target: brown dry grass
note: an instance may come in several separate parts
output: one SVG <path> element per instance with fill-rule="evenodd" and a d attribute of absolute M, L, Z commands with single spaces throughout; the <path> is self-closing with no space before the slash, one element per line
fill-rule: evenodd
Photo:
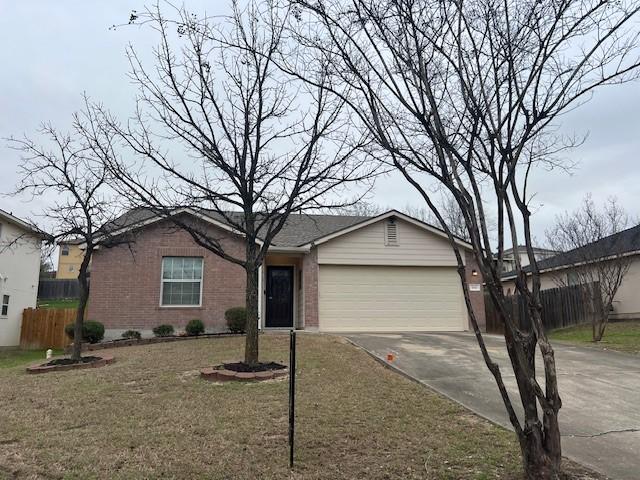
<path fill-rule="evenodd" d="M 382 367 L 363 352 L 336 337 L 303 334 L 299 338 L 296 468 L 290 474 L 287 463 L 287 381 L 272 381 L 259 384 L 212 384 L 198 378 L 198 368 L 241 357 L 243 338 L 221 338 L 115 349 L 116 364 L 103 368 L 28 376 L 22 367 L 0 369 L 0 474 L 10 478 L 222 478 L 255 479 L 421 478 L 464 479 L 520 478 L 519 456 L 513 434 L 487 423 L 442 397 Z M 261 340 L 261 359 L 287 362 L 288 336 L 264 335 Z"/>

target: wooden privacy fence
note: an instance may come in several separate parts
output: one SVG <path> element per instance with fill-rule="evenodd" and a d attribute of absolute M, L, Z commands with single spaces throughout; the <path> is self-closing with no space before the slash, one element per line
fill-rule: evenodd
<path fill-rule="evenodd" d="M 77 279 L 40 279 L 38 289 L 38 299 L 41 300 L 68 299 L 79 297 L 79 283 Z"/>
<path fill-rule="evenodd" d="M 64 331 L 65 326 L 75 321 L 76 309 L 58 309 L 28 308 L 23 311 L 20 342 L 21 348 L 64 348 L 70 341 Z"/>
<path fill-rule="evenodd" d="M 546 331 L 591 322 L 594 314 L 602 311 L 600 288 L 598 282 L 587 286 L 581 285 L 576 285 L 559 288 L 555 288 L 541 291 L 542 320 Z M 528 330 L 531 325 L 526 300 L 519 295 L 506 296 L 506 309 L 520 329 Z M 492 302 L 487 290 L 485 288 L 485 309 L 487 333 L 504 334 L 504 326 Z"/>

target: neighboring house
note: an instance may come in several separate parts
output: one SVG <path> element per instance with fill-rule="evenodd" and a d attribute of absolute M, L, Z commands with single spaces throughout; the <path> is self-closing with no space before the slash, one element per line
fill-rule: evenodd
<path fill-rule="evenodd" d="M 390 211 L 375 217 L 316 215 L 291 215 L 283 229 L 275 238 L 260 272 L 259 328 L 292 328 L 327 331 L 459 331 L 468 329 L 468 318 L 452 248 L 441 230 L 396 211 Z M 152 327 L 167 322 L 181 329 L 190 319 L 201 319 L 209 331 L 226 330 L 224 312 L 231 307 L 245 305 L 245 270 L 196 245 L 189 234 L 145 210 L 134 210 L 117 221 L 111 228 L 112 233 L 135 230 L 135 244 L 95 250 L 92 260 L 92 279 L 87 318 L 104 323 L 110 338 L 131 327 L 149 334 Z M 207 223 L 212 237 L 217 238 L 232 255 L 243 255 L 245 241 L 217 215 L 182 210 L 176 214 L 196 217 Z M 460 239 L 459 244 L 464 253 L 468 280 L 472 285 L 471 297 L 480 322 L 484 326 L 484 307 L 481 276 L 473 260 L 469 244 Z"/>
<path fill-rule="evenodd" d="M 82 247 L 83 241 L 79 239 L 72 239 L 57 244 L 59 245 L 58 266 L 56 276 L 57 279 L 77 279 L 78 277 L 80 266 L 84 258 L 84 251 Z"/>
<path fill-rule="evenodd" d="M 629 269 L 616 295 L 613 303 L 614 311 L 611 316 L 612 319 L 636 319 L 640 317 L 640 225 L 636 226 L 574 250 L 556 255 L 538 262 L 538 267 L 541 273 L 541 286 L 543 290 L 557 287 L 561 285 L 568 285 L 573 284 L 571 268 L 580 260 L 591 258 L 593 262 L 607 261 L 607 257 L 622 255 L 631 257 Z M 504 292 L 511 295 L 515 290 L 515 272 L 507 272 L 502 276 Z M 603 257 L 603 251 L 607 253 Z"/>
<path fill-rule="evenodd" d="M 514 248 L 505 249 L 503 256 L 503 272 L 510 272 L 516 269 L 516 258 L 519 258 L 522 267 L 528 266 L 530 264 L 526 246 L 519 245 Z M 534 256 L 537 261 L 540 261 L 558 254 L 559 252 L 552 250 L 537 247 L 533 247 Z"/>
<path fill-rule="evenodd" d="M 36 307 L 40 267 L 42 239 L 44 235 L 34 227 L 4 211 L 0 209 L 0 346 L 15 346 L 19 344 L 22 313 L 25 308 Z"/>

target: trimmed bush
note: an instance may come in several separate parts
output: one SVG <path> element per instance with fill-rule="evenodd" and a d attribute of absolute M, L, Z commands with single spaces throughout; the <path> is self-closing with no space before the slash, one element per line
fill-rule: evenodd
<path fill-rule="evenodd" d="M 225 313 L 225 319 L 227 324 L 230 331 L 234 333 L 244 333 L 246 326 L 246 309 L 243 307 L 235 307 L 228 309 Z"/>
<path fill-rule="evenodd" d="M 171 325 L 167 324 L 163 324 L 157 326 L 152 329 L 153 333 L 156 337 L 165 337 L 172 336 L 174 333 L 174 327 Z"/>
<path fill-rule="evenodd" d="M 82 336 L 82 341 L 92 343 L 92 344 L 99 343 L 104 337 L 105 328 L 103 324 L 99 322 L 95 321 L 86 321 L 83 323 Z M 69 324 L 65 326 L 65 332 L 68 337 L 73 340 L 74 338 L 74 324 Z"/>
<path fill-rule="evenodd" d="M 196 336 L 200 335 L 204 333 L 205 329 L 204 325 L 202 321 L 198 319 L 194 319 L 189 321 L 185 328 L 187 335 L 192 336 Z"/>
<path fill-rule="evenodd" d="M 121 335 L 123 339 L 131 339 L 140 340 L 141 338 L 141 334 L 139 331 L 133 330 L 128 330 L 124 332 Z"/>

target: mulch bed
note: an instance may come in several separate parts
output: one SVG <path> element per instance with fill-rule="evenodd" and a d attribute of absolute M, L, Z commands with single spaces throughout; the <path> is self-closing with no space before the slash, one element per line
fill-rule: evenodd
<path fill-rule="evenodd" d="M 80 358 L 80 362 L 77 362 L 71 358 L 62 358 L 54 359 L 49 362 L 45 364 L 46 366 L 65 365 L 72 365 L 78 363 L 88 363 L 96 361 L 101 359 L 101 357 L 91 356 L 85 356 Z"/>
<path fill-rule="evenodd" d="M 259 363 L 255 365 L 250 365 L 246 363 L 242 362 L 235 362 L 231 363 L 224 363 L 220 369 L 225 369 L 236 372 L 261 372 L 274 370 L 278 370 L 287 369 L 286 365 L 284 365 L 274 362 L 263 363 Z"/>
<path fill-rule="evenodd" d="M 92 356 L 82 357 L 82 361 L 79 363 L 74 362 L 67 358 L 55 359 L 43 364 L 41 363 L 29 366 L 26 370 L 31 374 L 39 374 L 57 371 L 63 371 L 102 367 L 113 363 L 115 360 L 113 356 L 104 354 L 99 356 Z"/>
<path fill-rule="evenodd" d="M 223 364 L 201 370 L 201 378 L 211 381 L 262 381 L 287 376 L 289 372 L 288 366 L 273 362 L 260 363 L 256 365 L 251 366 L 243 362 L 225 362 Z"/>
<path fill-rule="evenodd" d="M 82 343 L 82 351 L 92 351 L 115 348 L 131 346 L 148 345 L 153 344 L 187 340 L 192 340 L 215 337 L 229 337 L 242 336 L 243 334 L 230 333 L 227 332 L 204 334 L 196 336 L 181 336 L 179 335 L 163 337 L 152 337 L 139 339 L 119 339 L 102 342 L 94 344 L 86 343 Z M 73 345 L 65 346 L 65 353 L 70 354 Z"/>

